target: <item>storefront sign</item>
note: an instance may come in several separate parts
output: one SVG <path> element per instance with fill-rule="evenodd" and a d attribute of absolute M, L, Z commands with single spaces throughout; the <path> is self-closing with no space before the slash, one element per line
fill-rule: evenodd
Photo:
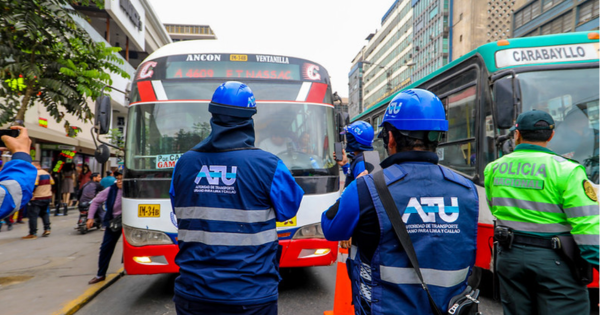
<path fill-rule="evenodd" d="M 77 147 L 73 146 L 56 144 L 41 144 L 41 149 L 50 150 L 66 150 L 75 151 Z"/>
<path fill-rule="evenodd" d="M 156 168 L 159 169 L 170 168 L 174 168 L 175 164 L 180 157 L 183 155 L 181 154 L 169 154 L 167 155 L 157 155 L 156 158 Z"/>

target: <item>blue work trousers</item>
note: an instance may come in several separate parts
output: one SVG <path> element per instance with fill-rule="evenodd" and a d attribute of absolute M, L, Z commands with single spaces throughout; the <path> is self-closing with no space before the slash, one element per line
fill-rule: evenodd
<path fill-rule="evenodd" d="M 184 299 L 176 295 L 173 299 L 175 303 L 177 315 L 277 315 L 277 301 L 270 302 L 256 305 L 238 305 L 218 304 L 197 302 Z"/>
<path fill-rule="evenodd" d="M 107 227 L 104 232 L 104 237 L 101 245 L 100 250 L 98 265 L 98 271 L 97 276 L 100 277 L 106 276 L 110 261 L 117 243 L 122 234 L 122 230 L 115 232 L 111 231 L 111 229 Z"/>

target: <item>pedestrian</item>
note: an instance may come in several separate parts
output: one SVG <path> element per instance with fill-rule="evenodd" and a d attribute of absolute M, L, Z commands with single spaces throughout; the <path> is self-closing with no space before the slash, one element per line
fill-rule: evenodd
<path fill-rule="evenodd" d="M 90 170 L 88 165 L 84 163 L 82 166 L 82 169 L 78 176 L 78 186 L 80 190 L 84 185 L 90 181 L 92 177 L 92 173 Z"/>
<path fill-rule="evenodd" d="M 590 314 L 590 304 L 586 284 L 582 278 L 583 274 L 574 275 L 577 266 L 586 266 L 586 261 L 598 271 L 599 259 L 599 203 L 593 185 L 587 178 L 585 168 L 576 162 L 557 155 L 547 148 L 548 142 L 553 138 L 555 123 L 551 115 L 543 111 L 533 110 L 520 114 L 513 129 L 516 147 L 513 152 L 487 165 L 485 169 L 485 187 L 492 214 L 497 218 L 496 240 L 500 242 L 497 253 L 496 270 L 499 279 L 502 304 L 505 315 L 526 314 Z M 560 249 L 573 248 L 576 265 Z M 592 271 L 589 265 L 586 271 Z"/>
<path fill-rule="evenodd" d="M 372 144 L 374 136 L 374 132 L 373 128 L 369 123 L 362 121 L 357 121 L 345 127 L 343 133 L 345 133 L 347 142 L 345 150 L 343 150 L 343 160 L 336 163 L 341 166 L 346 175 L 345 186 L 346 187 L 362 173 L 364 175 L 369 174 L 365 164 L 363 152 L 373 150 Z M 352 161 L 350 163 L 345 153 L 350 151 L 353 155 Z M 334 151 L 334 160 L 336 157 Z"/>
<path fill-rule="evenodd" d="M 230 81 L 220 85 L 214 93 L 208 109 L 212 114 L 210 135 L 192 149 L 181 156 L 174 169 L 170 192 L 172 204 L 177 218 L 179 252 L 174 260 L 180 268 L 180 275 L 175 282 L 174 299 L 177 315 L 198 314 L 227 314 L 268 315 L 277 314 L 278 286 L 280 279 L 278 270 L 280 250 L 276 228 L 276 221 L 282 222 L 296 216 L 304 192 L 296 183 L 289 170 L 277 156 L 254 147 L 255 131 L 252 117 L 256 112 L 256 103 L 251 89 L 243 83 Z"/>
<path fill-rule="evenodd" d="M 382 130 L 378 137 L 382 138 L 389 157 L 381 162 L 386 185 L 408 230 L 424 278 L 435 303 L 442 313 L 447 313 L 450 299 L 466 289 L 468 276 L 474 266 L 476 250 L 476 237 L 478 217 L 478 197 L 473 182 L 438 164 L 436 149 L 442 134 L 449 129 L 443 105 L 438 97 L 429 91 L 418 89 L 410 89 L 401 92 L 392 99 L 383 117 Z M 426 291 L 422 288 L 408 257 L 397 237 L 375 186 L 374 177 L 381 174 L 376 173 L 362 176 L 352 182 L 344 191 L 340 199 L 322 215 L 321 223 L 325 237 L 333 241 L 352 239 L 347 265 L 352 286 L 353 302 L 356 314 L 433 314 Z"/>
<path fill-rule="evenodd" d="M 118 241 L 122 233 L 121 229 L 114 231 L 110 228 L 108 228 L 112 220 L 116 218 L 120 218 L 122 211 L 122 174 L 115 171 L 116 182 L 111 186 L 101 191 L 92 201 L 88 214 L 88 218 L 86 223 L 88 229 L 92 229 L 94 222 L 94 215 L 104 202 L 106 205 L 106 213 L 103 219 L 103 226 L 105 227 L 103 240 L 100 249 L 97 275 L 87 283 L 94 284 L 105 280 L 111 257 Z"/>
<path fill-rule="evenodd" d="M 106 171 L 106 175 L 100 182 L 101 185 L 105 188 L 107 188 L 114 184 L 116 180 L 114 176 L 111 175 L 113 175 L 112 171 L 108 170 L 110 171 Z"/>
<path fill-rule="evenodd" d="M 49 173 L 42 169 L 39 161 L 33 161 L 32 163 L 37 169 L 37 176 L 35 182 L 35 189 L 33 193 L 33 197 L 29 203 L 28 208 L 29 230 L 29 234 L 21 238 L 24 239 L 37 239 L 37 218 L 41 217 L 44 227 L 43 237 L 49 236 L 51 230 L 50 226 L 49 211 L 48 211 L 52 197 L 52 185 L 54 185 L 54 181 Z"/>
<path fill-rule="evenodd" d="M 31 163 L 32 159 L 29 153 L 31 142 L 26 128 L 19 126 L 13 126 L 9 128 L 20 131 L 19 136 L 13 137 L 5 135 L 0 138 L 4 143 L 6 147 L 0 147 L 0 151 L 10 151 L 12 154 L 11 161 L 5 163 L 0 173 L 0 204 L 0 220 L 11 215 L 26 205 L 31 199 L 35 185 L 36 175 L 37 173 L 35 168 Z"/>
<path fill-rule="evenodd" d="M 64 208 L 64 215 L 67 215 L 68 208 L 71 198 L 71 194 L 73 194 L 74 190 L 75 171 L 72 163 L 65 163 L 61 171 L 62 175 L 61 194 L 62 192 L 62 205 Z M 59 213 L 60 205 L 56 209 L 55 216 L 60 215 Z"/>

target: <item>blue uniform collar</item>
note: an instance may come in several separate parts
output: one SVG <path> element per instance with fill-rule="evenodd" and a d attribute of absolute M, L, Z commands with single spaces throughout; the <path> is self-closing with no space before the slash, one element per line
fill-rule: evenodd
<path fill-rule="evenodd" d="M 406 151 L 404 152 L 399 152 L 387 158 L 380 163 L 382 168 L 386 168 L 394 164 L 398 164 L 406 162 L 425 162 L 429 163 L 438 164 L 439 159 L 436 153 L 428 151 Z"/>
<path fill-rule="evenodd" d="M 254 148 L 255 140 L 255 135 L 254 126 L 252 118 L 237 117 L 225 115 L 215 114 L 213 113 L 210 123 L 211 127 L 211 134 L 191 150 L 203 152 L 217 152 L 238 149 L 247 149 Z"/>

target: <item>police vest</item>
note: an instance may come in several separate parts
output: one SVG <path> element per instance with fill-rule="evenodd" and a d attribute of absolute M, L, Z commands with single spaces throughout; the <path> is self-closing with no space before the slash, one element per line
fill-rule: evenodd
<path fill-rule="evenodd" d="M 171 197 L 178 222 L 178 241 L 180 250 L 175 259 L 180 268 L 180 275 L 175 282 L 175 294 L 187 300 L 223 304 L 248 305 L 261 304 L 277 300 L 280 277 L 278 271 L 278 238 L 276 230 L 276 218 L 295 216 L 302 197 L 302 192 L 285 166 L 275 155 L 255 148 L 223 152 L 205 153 L 190 151 L 184 154 L 176 164 L 171 187 Z M 271 196 L 278 182 L 287 192 L 276 191 L 279 199 L 290 200 L 287 215 L 275 210 Z"/>
<path fill-rule="evenodd" d="M 427 163 L 406 162 L 388 167 L 384 171 L 387 184 L 408 231 L 418 259 L 423 277 L 428 286 L 437 306 L 445 313 L 451 298 L 466 289 L 467 279 L 475 262 L 478 215 L 478 196 L 473 183 L 444 167 Z M 354 305 L 360 307 L 360 298 L 371 303 L 371 314 L 432 314 L 426 293 L 422 288 L 418 278 L 399 242 L 384 208 L 381 203 L 371 175 L 364 176 L 368 191 L 359 191 L 359 198 L 371 198 L 376 211 L 380 227 L 380 240 L 370 265 L 360 261 L 360 249 L 353 246 L 349 261 L 354 297 Z"/>
<path fill-rule="evenodd" d="M 514 152 L 488 164 L 485 170 L 485 188 L 492 213 L 497 219 L 497 224 L 514 229 L 517 233 L 549 238 L 554 235 L 571 233 L 582 251 L 585 258 L 592 263 L 598 265 L 598 243 L 599 233 L 598 206 L 597 195 L 592 185 L 587 178 L 584 167 L 572 161 L 557 155 L 545 148 L 529 144 L 519 144 Z"/>

